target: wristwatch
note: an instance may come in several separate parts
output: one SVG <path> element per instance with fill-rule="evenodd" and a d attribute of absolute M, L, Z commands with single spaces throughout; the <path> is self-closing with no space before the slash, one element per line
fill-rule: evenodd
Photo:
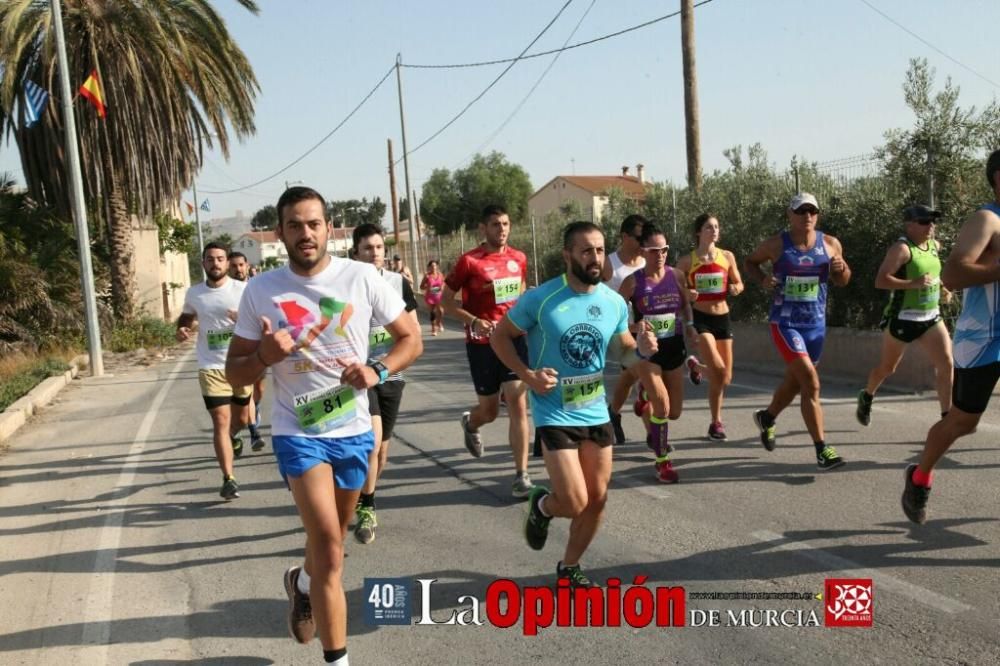
<path fill-rule="evenodd" d="M 380 361 L 373 361 L 367 364 L 376 372 L 379 378 L 378 384 L 384 384 L 390 373 L 386 366 Z"/>

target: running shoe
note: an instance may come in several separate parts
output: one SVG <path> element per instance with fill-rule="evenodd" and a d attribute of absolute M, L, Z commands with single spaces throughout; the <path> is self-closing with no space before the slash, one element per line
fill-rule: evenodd
<path fill-rule="evenodd" d="M 527 517 L 525 521 L 524 530 L 525 537 L 529 547 L 535 550 L 541 550 L 546 543 L 551 517 L 544 516 L 538 508 L 540 498 L 550 493 L 545 487 L 535 485 L 528 497 L 529 504 Z"/>
<path fill-rule="evenodd" d="M 461 422 L 464 438 L 464 442 L 467 449 L 473 457 L 480 458 L 483 453 L 483 445 L 481 437 L 478 431 L 473 431 L 469 428 L 470 412 L 467 411 L 462 414 Z"/>
<path fill-rule="evenodd" d="M 358 506 L 356 509 L 356 524 L 354 532 L 355 536 L 360 543 L 365 544 L 371 543 L 375 538 L 375 531 L 377 524 L 375 509 L 371 507 Z"/>
<path fill-rule="evenodd" d="M 910 464 L 905 471 L 905 485 L 901 500 L 903 511 L 909 520 L 918 524 L 925 524 L 927 517 L 926 508 L 931 488 L 915 484 L 912 479 L 913 473 L 917 468 L 917 464 Z"/>
<path fill-rule="evenodd" d="M 693 385 L 700 385 L 702 378 L 702 374 L 699 369 L 700 363 L 696 357 L 692 355 L 687 358 L 685 363 L 689 373 L 688 378 Z"/>
<path fill-rule="evenodd" d="M 830 446 L 825 446 L 817 455 L 817 465 L 820 470 L 830 470 L 842 466 L 847 463 L 836 452 L 834 448 Z"/>
<path fill-rule="evenodd" d="M 589 579 L 579 565 L 569 565 L 565 567 L 561 561 L 557 565 L 557 579 L 568 579 L 570 588 L 598 588 L 600 586 Z"/>
<path fill-rule="evenodd" d="M 241 437 L 237 436 L 232 436 L 231 439 L 234 458 L 238 458 L 242 456 L 243 450 L 243 441 Z"/>
<path fill-rule="evenodd" d="M 762 444 L 767 451 L 774 451 L 776 445 L 775 426 L 776 422 L 766 410 L 757 410 L 753 415 L 754 422 L 760 431 L 760 440 Z"/>
<path fill-rule="evenodd" d="M 637 398 L 633 406 L 634 413 L 638 416 L 641 417 L 644 412 L 648 409 L 650 403 L 647 398 L 645 390 L 640 390 Z"/>
<path fill-rule="evenodd" d="M 614 433 L 616 445 L 623 445 L 626 441 L 626 437 L 622 426 L 621 415 L 622 414 L 613 412 L 609 406 L 608 410 L 610 421 L 612 425 Z"/>
<path fill-rule="evenodd" d="M 512 496 L 516 498 L 521 499 L 528 497 L 531 492 L 535 487 L 526 471 L 518 474 L 512 484 Z"/>
<path fill-rule="evenodd" d="M 708 437 L 713 440 L 724 441 L 728 439 L 722 422 L 714 422 L 710 424 L 708 431 Z"/>
<path fill-rule="evenodd" d="M 227 501 L 240 497 L 238 490 L 240 490 L 234 476 L 225 476 L 220 492 L 220 496 Z"/>
<path fill-rule="evenodd" d="M 287 622 L 290 635 L 298 642 L 304 644 L 310 642 L 315 634 L 315 627 L 312 615 L 310 597 L 298 590 L 298 581 L 301 567 L 295 566 L 288 569 L 284 575 L 284 586 L 289 602 L 289 607 L 287 617 Z"/>
<path fill-rule="evenodd" d="M 679 482 L 679 474 L 673 469 L 671 461 L 666 460 L 664 461 L 655 463 L 656 479 L 662 483 L 670 484 Z"/>
<path fill-rule="evenodd" d="M 868 398 L 866 392 L 863 388 L 858 394 L 857 398 L 856 419 L 863 426 L 868 426 L 871 421 L 871 413 L 873 398 Z"/>
<path fill-rule="evenodd" d="M 266 444 L 265 440 L 259 436 L 253 440 L 251 447 L 252 451 L 257 452 L 265 448 Z"/>

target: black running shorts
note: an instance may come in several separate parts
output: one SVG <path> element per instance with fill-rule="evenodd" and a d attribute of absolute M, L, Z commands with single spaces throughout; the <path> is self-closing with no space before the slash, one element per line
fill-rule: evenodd
<path fill-rule="evenodd" d="M 377 397 L 377 402 L 382 424 L 382 441 L 388 441 L 391 437 L 398 414 L 405 385 L 405 380 L 395 380 L 376 385 L 373 389 Z"/>
<path fill-rule="evenodd" d="M 942 320 L 940 316 L 930 321 L 913 321 L 905 320 L 889 317 L 883 317 L 880 323 L 880 328 L 889 332 L 892 337 L 904 343 L 910 343 L 916 340 Z"/>
<path fill-rule="evenodd" d="M 695 309 L 693 312 L 693 324 L 698 334 L 707 333 L 713 335 L 716 340 L 728 340 L 733 338 L 730 314 L 726 313 L 718 315 L 703 313 Z"/>
<path fill-rule="evenodd" d="M 952 405 L 965 412 L 973 414 L 982 414 L 988 405 L 993 390 L 1000 378 L 1000 362 L 995 362 L 987 365 L 968 368 L 955 368 L 953 378 Z"/>
<path fill-rule="evenodd" d="M 536 435 L 548 451 L 577 449 L 582 441 L 590 440 L 603 449 L 613 444 L 614 436 L 610 422 L 592 426 L 542 426 L 536 428 Z"/>
<path fill-rule="evenodd" d="M 658 349 L 649 360 L 651 362 L 657 365 L 664 371 L 671 371 L 681 366 L 686 359 L 687 355 L 684 337 L 679 335 L 658 340 Z"/>
<path fill-rule="evenodd" d="M 505 366 L 499 359 L 489 344 L 480 344 L 466 343 L 467 354 L 472 378 L 476 394 L 482 396 L 490 396 L 498 393 L 502 383 L 519 380 L 516 374 Z M 521 336 L 513 340 L 514 346 L 521 361 L 527 365 L 528 359 L 526 337 Z"/>

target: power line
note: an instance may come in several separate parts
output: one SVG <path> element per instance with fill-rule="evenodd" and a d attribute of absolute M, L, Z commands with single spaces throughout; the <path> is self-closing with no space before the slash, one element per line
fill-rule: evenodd
<path fill-rule="evenodd" d="M 400 64 L 403 68 L 436 69 L 448 69 L 478 67 L 507 63 L 536 58 L 578 48 L 623 35 L 649 26 L 680 15 L 680 11 L 671 13 L 628 28 L 596 38 L 555 49 L 511 58 L 487 61 L 457 64 L 434 65 L 428 64 Z M 695 8 L 708 4 L 714 0 L 704 0 L 694 4 Z"/>
<path fill-rule="evenodd" d="M 395 70 L 395 63 L 368 93 L 334 128 L 315 144 L 300 156 L 284 167 L 270 175 L 255 182 L 240 188 L 225 190 L 204 190 L 205 193 L 218 194 L 225 194 L 244 191 L 266 182 L 283 173 L 300 162 L 322 145 L 347 123 L 374 94 Z"/>
<path fill-rule="evenodd" d="M 561 55 L 562 51 L 558 51 L 548 65 L 530 89 L 508 116 L 501 124 L 476 150 L 474 154 L 467 157 L 463 162 L 466 162 L 476 154 L 481 152 L 487 146 L 498 136 L 520 111 L 528 100 L 539 86 L 556 63 Z M 565 47 L 576 33 L 596 3 L 596 0 L 591 0 L 591 2 L 565 41 L 562 47 Z"/>
<path fill-rule="evenodd" d="M 991 85 L 995 88 L 1000 89 L 1000 85 L 987 77 L 958 60 L 900 23 L 876 7 L 866 0 L 859 0 L 865 5 L 891 23 L 949 60 Z"/>
<path fill-rule="evenodd" d="M 517 57 L 509 61 L 508 65 L 493 81 L 465 106 L 462 110 L 424 141 L 408 152 L 404 156 L 411 155 L 443 133 L 463 115 L 505 76 L 522 57 L 550 28 L 574 0 L 567 0 L 557 13 L 549 22 L 522 51 Z M 404 159 L 402 157 L 394 163 L 398 164 Z M 397 67 L 402 65 L 397 63 Z"/>

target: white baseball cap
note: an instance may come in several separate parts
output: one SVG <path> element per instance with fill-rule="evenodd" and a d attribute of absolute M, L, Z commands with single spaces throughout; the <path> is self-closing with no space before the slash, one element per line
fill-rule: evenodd
<path fill-rule="evenodd" d="M 819 210 L 819 207 L 815 196 L 809 193 L 801 192 L 793 197 L 790 202 L 789 207 L 790 210 L 796 210 L 802 206 L 807 204 L 812 206 Z"/>

